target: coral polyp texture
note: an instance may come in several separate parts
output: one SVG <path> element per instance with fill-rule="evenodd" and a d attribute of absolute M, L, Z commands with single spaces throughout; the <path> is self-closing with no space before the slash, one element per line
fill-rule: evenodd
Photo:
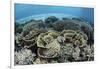
<path fill-rule="evenodd" d="M 61 63 L 74 62 L 89 61 L 93 61 L 94 59 L 94 32 L 93 28 L 88 22 L 81 18 L 73 17 L 75 18 L 70 18 L 64 17 L 60 19 L 55 16 L 50 16 L 42 20 L 43 19 L 39 20 L 32 19 L 34 20 L 27 21 L 24 23 L 20 23 L 15 22 L 15 44 L 14 57 L 14 61 L 15 65 L 22 65 L 39 64 L 56 63 Z"/>

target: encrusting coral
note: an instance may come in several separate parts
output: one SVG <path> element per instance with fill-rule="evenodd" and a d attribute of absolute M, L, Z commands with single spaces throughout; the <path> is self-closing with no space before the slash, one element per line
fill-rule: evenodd
<path fill-rule="evenodd" d="M 15 57 L 14 59 L 15 65 L 22 65 L 35 64 L 39 64 L 56 63 L 72 62 L 85 61 L 93 61 L 94 59 L 94 45 L 93 40 L 94 42 L 93 33 L 93 28 L 89 25 L 87 21 L 84 21 L 84 19 L 74 18 L 65 18 L 60 19 L 54 16 L 51 16 L 43 20 L 34 20 L 34 19 L 27 22 L 24 23 L 26 24 L 16 24 L 15 34 L 15 51 L 14 55 Z"/>

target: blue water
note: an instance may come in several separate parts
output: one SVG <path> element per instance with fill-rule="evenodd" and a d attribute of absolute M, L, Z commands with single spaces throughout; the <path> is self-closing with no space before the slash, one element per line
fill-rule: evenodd
<path fill-rule="evenodd" d="M 55 14 L 53 13 L 57 14 L 61 13 L 59 14 L 69 15 L 81 17 L 85 18 L 87 21 L 93 23 L 94 21 L 94 9 L 92 8 L 87 8 L 79 7 L 75 7 L 61 6 L 56 6 L 44 5 L 40 5 L 26 4 L 20 4 L 16 3 L 15 6 L 15 14 L 14 12 L 15 16 L 15 21 L 18 20 L 26 18 L 26 17 L 40 15 L 47 14 Z M 37 16 L 39 17 L 41 16 Z"/>

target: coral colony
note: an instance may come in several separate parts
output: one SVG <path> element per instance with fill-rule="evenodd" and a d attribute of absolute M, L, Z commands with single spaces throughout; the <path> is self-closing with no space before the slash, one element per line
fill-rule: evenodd
<path fill-rule="evenodd" d="M 24 22 L 26 23 L 15 23 L 15 46 L 14 61 L 15 65 L 22 65 L 39 64 L 56 63 L 63 63 L 72 62 L 89 61 L 93 61 L 94 59 L 94 36 L 93 32 L 94 32 L 93 28 L 87 21 L 82 19 L 83 18 L 74 18 L 76 17 L 70 18 L 62 18 L 60 19 L 54 16 L 48 16 L 50 17 L 43 19 L 45 20 L 36 20 L 32 19 L 29 21 Z"/>

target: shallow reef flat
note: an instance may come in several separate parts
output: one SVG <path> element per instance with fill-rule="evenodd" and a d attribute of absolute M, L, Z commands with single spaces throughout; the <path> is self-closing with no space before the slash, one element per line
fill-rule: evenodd
<path fill-rule="evenodd" d="M 82 18 L 76 17 L 71 18 L 65 17 L 60 18 L 60 19 L 55 16 L 50 16 L 42 20 L 43 19 L 37 20 L 33 19 L 29 20 L 24 23 L 19 22 L 15 22 L 15 41 L 14 58 L 14 64 L 17 65 L 22 65 L 39 64 L 55 63 L 59 63 L 76 62 L 89 61 L 93 61 L 94 59 L 94 33 L 93 26 L 91 26 L 89 22 Z"/>

